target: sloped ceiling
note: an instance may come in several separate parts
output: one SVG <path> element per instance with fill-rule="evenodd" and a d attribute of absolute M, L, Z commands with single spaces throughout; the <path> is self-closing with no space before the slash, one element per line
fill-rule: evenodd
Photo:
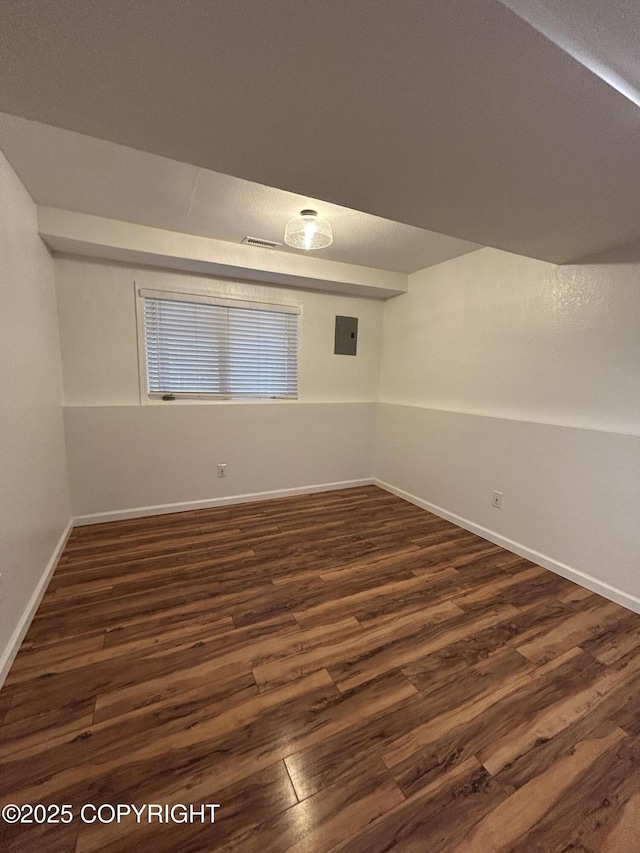
<path fill-rule="evenodd" d="M 53 4 L 26 0 L 4 5 L 0 13 L 0 110 L 409 225 L 559 263 L 640 239 L 640 109 L 599 76 L 497 0 L 324 0 L 315 3 L 296 0 L 181 0 L 144 0 L 60 0 Z"/>
<path fill-rule="evenodd" d="M 0 147 L 38 205 L 46 206 L 239 244 L 247 235 L 282 243 L 286 222 L 305 208 L 315 208 L 332 223 L 335 239 L 333 245 L 319 252 L 301 252 L 282 244 L 273 251 L 312 257 L 370 268 L 409 273 L 476 250 L 478 245 L 349 209 L 233 177 L 80 134 L 0 113 Z M 256 260 L 267 250 L 253 250 Z"/>
<path fill-rule="evenodd" d="M 511 9 L 540 32 L 636 104 L 640 106 L 640 63 L 638 59 L 638 43 L 640 36 L 640 3 L 629 0 L 536 0 L 500 0 L 504 5 Z"/>

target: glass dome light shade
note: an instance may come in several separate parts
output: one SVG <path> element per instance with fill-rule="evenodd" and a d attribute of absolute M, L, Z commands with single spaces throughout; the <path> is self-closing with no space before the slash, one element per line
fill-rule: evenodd
<path fill-rule="evenodd" d="M 332 244 L 333 240 L 331 224 L 326 220 L 319 218 L 315 210 L 303 210 L 298 217 L 292 219 L 286 224 L 284 239 L 285 243 L 292 247 L 305 250 L 312 250 L 325 248 Z"/>

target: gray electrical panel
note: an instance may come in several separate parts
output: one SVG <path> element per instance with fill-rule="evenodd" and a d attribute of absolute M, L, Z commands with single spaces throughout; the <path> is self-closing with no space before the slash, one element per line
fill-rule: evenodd
<path fill-rule="evenodd" d="M 358 318 L 342 316 L 336 316 L 335 325 L 335 343 L 334 354 L 347 355 L 355 356 L 357 349 L 357 340 Z"/>

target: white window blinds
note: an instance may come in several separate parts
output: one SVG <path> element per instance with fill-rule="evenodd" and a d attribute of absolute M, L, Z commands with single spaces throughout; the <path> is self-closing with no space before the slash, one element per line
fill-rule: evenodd
<path fill-rule="evenodd" d="M 297 398 L 298 308 L 174 294 L 143 290 L 139 292 L 142 297 L 146 362 L 147 388 L 150 395 L 196 396 Z"/>

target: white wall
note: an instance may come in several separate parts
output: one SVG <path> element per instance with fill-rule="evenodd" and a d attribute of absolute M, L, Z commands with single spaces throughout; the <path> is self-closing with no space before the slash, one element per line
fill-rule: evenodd
<path fill-rule="evenodd" d="M 67 448 L 74 514 L 91 516 L 219 500 L 235 496 L 376 478 L 408 496 L 501 543 L 640 610 L 637 558 L 640 553 L 640 265 L 611 264 L 559 267 L 487 248 L 410 276 L 409 292 L 386 303 L 239 283 L 217 283 L 195 276 L 75 259 L 55 259 L 65 384 Z M 299 402 L 140 405 L 133 280 L 144 286 L 298 303 L 303 308 Z M 359 356 L 355 359 L 333 356 L 333 322 L 336 313 L 360 317 Z M 505 492 L 502 511 L 489 507 L 492 489 Z M 216 462 L 229 464 L 227 481 L 215 477 Z"/>
<path fill-rule="evenodd" d="M 139 401 L 138 356 L 136 332 L 134 280 L 139 287 L 193 293 L 208 293 L 234 298 L 299 305 L 303 308 L 300 321 L 299 402 L 369 402 L 378 400 L 378 392 L 383 304 L 375 300 L 270 287 L 247 283 L 208 279 L 193 275 L 66 258 L 56 258 L 55 263 L 63 363 L 65 406 L 137 405 Z M 359 317 L 358 354 L 355 358 L 333 355 L 335 314 Z"/>
<path fill-rule="evenodd" d="M 6 671 L 25 617 L 70 518 L 61 404 L 62 392 L 60 353 L 52 259 L 37 233 L 35 205 L 2 154 L 0 154 L 0 316 L 3 320 L 0 341 L 0 569 L 4 594 L 0 606 L 0 684 Z"/>
<path fill-rule="evenodd" d="M 249 283 L 216 281 L 192 275 L 68 258 L 55 259 L 63 366 L 68 457 L 73 511 L 78 516 L 284 490 L 369 478 L 379 378 L 383 304 L 375 300 L 262 286 Z M 294 304 L 302 306 L 299 366 L 299 400 L 293 401 L 140 404 L 134 282 L 137 286 Z M 333 355 L 335 314 L 359 317 L 358 356 L 352 357 Z M 219 481 L 214 470 L 217 462 L 228 463 L 228 479 Z"/>
<path fill-rule="evenodd" d="M 639 434 L 640 430 L 640 265 L 557 266 L 492 249 L 484 249 L 411 275 L 408 293 L 385 303 L 384 352 L 380 399 L 385 402 Z"/>
<path fill-rule="evenodd" d="M 374 476 L 450 515 L 522 550 L 536 552 L 538 560 L 567 574 L 567 567 L 594 578 L 581 580 L 610 594 L 601 584 L 611 585 L 625 594 L 617 597 L 638 609 L 640 600 L 640 329 L 640 265 L 599 265 L 558 267 L 495 250 L 485 249 L 410 276 L 409 293 L 385 304 L 380 398 Z M 492 489 L 504 492 L 503 510 L 490 507 Z"/>
<path fill-rule="evenodd" d="M 177 407 L 141 406 L 69 407 L 65 411 L 70 481 L 75 515 L 115 513 L 118 518 L 124 510 L 163 507 L 167 509 L 189 508 L 239 496 L 259 496 L 267 492 L 291 493 L 320 485 L 347 485 L 371 478 L 376 405 L 372 403 L 296 404 L 250 405 L 182 405 Z M 228 476 L 224 479 L 217 478 L 216 463 L 226 463 Z"/>

